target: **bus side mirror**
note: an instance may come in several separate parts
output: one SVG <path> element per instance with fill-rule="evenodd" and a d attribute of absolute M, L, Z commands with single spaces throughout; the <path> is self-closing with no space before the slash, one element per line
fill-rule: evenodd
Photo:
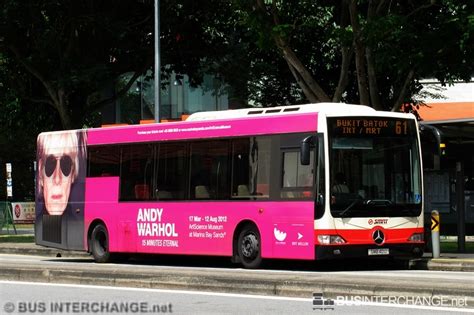
<path fill-rule="evenodd" d="M 423 163 L 424 163 L 423 167 L 427 169 L 436 170 L 440 170 L 440 160 L 443 155 L 445 155 L 445 143 L 442 143 L 442 139 L 443 135 L 439 129 L 433 126 L 426 124 L 420 124 L 419 129 Z"/>
<path fill-rule="evenodd" d="M 300 152 L 300 161 L 302 165 L 310 165 L 310 155 L 311 147 L 314 146 L 317 141 L 314 136 L 308 136 L 301 141 Z"/>

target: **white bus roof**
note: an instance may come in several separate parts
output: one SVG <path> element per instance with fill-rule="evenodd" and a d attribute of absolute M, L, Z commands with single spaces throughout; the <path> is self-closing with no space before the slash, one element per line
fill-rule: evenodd
<path fill-rule="evenodd" d="M 376 112 L 373 108 L 363 105 L 356 105 L 340 103 L 314 103 L 312 104 L 295 105 L 260 108 L 249 108 L 220 111 L 210 111 L 194 113 L 185 120 L 187 121 L 215 120 L 233 118 L 239 118 L 253 116 L 261 116 L 297 113 L 304 113 L 317 112 L 336 115 L 344 115 L 349 113 L 354 114 L 363 115 L 365 114 L 372 115 Z"/>

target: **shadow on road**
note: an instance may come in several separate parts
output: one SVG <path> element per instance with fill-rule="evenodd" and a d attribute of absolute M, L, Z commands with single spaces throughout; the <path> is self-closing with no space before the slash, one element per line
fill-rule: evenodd
<path fill-rule="evenodd" d="M 285 260 L 264 260 L 263 264 L 260 269 L 294 271 L 323 271 L 327 272 L 348 271 L 392 270 L 408 270 L 408 260 L 400 260 L 376 258 L 378 259 L 351 259 L 323 261 L 307 261 Z M 135 255 L 128 257 L 121 257 L 113 262 L 120 264 L 158 266 L 164 266 L 197 268 L 221 268 L 242 269 L 241 265 L 231 262 L 229 257 L 190 256 L 178 255 L 143 255 Z M 92 258 L 57 258 L 53 259 L 48 259 L 48 261 L 79 263 L 94 263 Z"/>

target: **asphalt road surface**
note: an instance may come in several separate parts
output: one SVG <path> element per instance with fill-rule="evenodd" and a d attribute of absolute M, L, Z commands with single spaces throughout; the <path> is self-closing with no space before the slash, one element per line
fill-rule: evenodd
<path fill-rule="evenodd" d="M 16 282 L 0 280 L 0 314 L 194 314 L 401 314 L 437 314 L 474 312 L 473 308 L 464 308 L 465 302 L 462 298 L 435 297 L 431 299 L 419 299 L 415 296 L 399 294 L 368 298 L 347 295 L 343 292 L 336 298 L 331 299 L 317 294 L 306 298 L 295 298 L 280 296 L 233 294 L 222 292 L 213 292 L 152 289 L 29 282 Z M 187 272 L 226 273 L 248 275 L 265 273 L 273 277 L 283 277 L 287 279 L 298 277 L 315 277 L 315 279 L 327 277 L 338 279 L 380 279 L 387 281 L 425 283 L 429 281 L 440 283 L 455 283 L 461 286 L 474 283 L 474 273 L 408 270 L 366 267 L 359 271 L 353 264 L 346 270 L 336 265 L 332 271 L 327 265 L 321 270 L 295 270 L 291 268 L 259 270 L 246 270 L 218 264 L 208 267 L 202 262 L 184 264 L 181 266 L 152 263 L 148 261 L 118 264 L 96 264 L 91 259 L 55 258 L 0 254 L 0 270 L 3 266 L 14 265 L 19 268 L 37 266 L 44 270 L 78 268 L 85 270 L 98 269 L 111 274 L 125 270 L 134 270 L 138 272 Z"/>
<path fill-rule="evenodd" d="M 2 314 L 107 314 L 401 314 L 437 314 L 474 312 L 474 310 L 451 307 L 425 306 L 410 306 L 397 304 L 369 303 L 354 303 L 350 305 L 340 305 L 338 301 L 335 305 L 314 308 L 312 299 L 260 296 L 211 292 L 179 291 L 151 289 L 123 288 L 67 284 L 60 284 L 0 281 L 0 295 L 2 296 L 0 310 Z"/>

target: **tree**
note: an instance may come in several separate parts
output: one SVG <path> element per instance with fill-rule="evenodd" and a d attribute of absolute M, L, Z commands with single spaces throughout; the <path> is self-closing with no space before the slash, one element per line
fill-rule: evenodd
<path fill-rule="evenodd" d="M 105 86 L 105 82 L 112 80 L 117 74 L 130 69 L 144 68 L 149 61 L 145 58 L 140 59 L 127 53 L 129 48 L 133 47 L 133 53 L 145 46 L 147 38 L 135 36 L 143 21 L 138 20 L 143 16 L 140 11 L 146 8 L 129 2 L 93 1 L 48 1 L 26 2 L 13 0 L 5 2 L 1 18 L 2 49 L 9 61 L 4 67 L 19 68 L 17 74 L 10 79 L 9 83 L 17 86 L 16 90 L 21 91 L 22 99 L 31 104 L 47 104 L 56 112 L 63 128 L 81 127 L 86 113 L 94 111 L 102 105 L 100 97 L 97 93 Z"/>
<path fill-rule="evenodd" d="M 243 17 L 250 29 L 254 29 L 261 48 L 267 50 L 276 47 L 283 58 L 305 96 L 310 102 L 333 101 L 346 101 L 369 105 L 377 109 L 396 110 L 419 89 L 418 78 L 435 77 L 443 82 L 458 79 L 468 80 L 473 72 L 473 66 L 468 61 L 473 51 L 473 3 L 468 1 L 379 1 L 371 0 L 315 1 L 255 0 L 239 2 L 239 6 L 247 15 Z"/>
<path fill-rule="evenodd" d="M 92 115 L 112 99 L 103 93 L 112 87 L 117 78 L 126 73 L 132 73 L 127 83 L 114 95 L 114 99 L 126 93 L 135 80 L 153 66 L 154 56 L 153 34 L 154 26 L 153 9 L 154 1 L 127 0 L 123 1 L 100 0 L 72 1 L 43 0 L 33 2 L 27 1 L 5 0 L 0 15 L 0 48 L 6 60 L 0 67 L 8 68 L 13 76 L 9 78 L 2 78 L 2 83 L 16 90 L 24 103 L 32 107 L 36 104 L 47 104 L 61 123 L 60 128 L 68 129 L 82 127 Z M 208 55 L 212 55 L 213 44 L 221 38 L 209 33 L 206 21 L 225 20 L 221 15 L 229 5 L 215 0 L 199 1 L 184 0 L 180 1 L 162 1 L 161 18 L 162 63 L 168 66 L 167 70 L 190 74 L 194 84 L 199 83 L 201 76 L 202 61 Z"/>
<path fill-rule="evenodd" d="M 274 105 L 305 102 L 340 101 L 368 104 L 378 109 L 396 109 L 420 88 L 418 78 L 435 77 L 447 83 L 455 79 L 467 80 L 474 71 L 469 59 L 473 50 L 473 3 L 466 1 L 409 1 L 341 0 L 337 2 L 322 0 L 287 1 L 283 0 L 224 1 L 214 0 L 169 0 L 161 2 L 161 32 L 163 73 L 164 77 L 172 71 L 188 74 L 193 85 L 199 84 L 204 73 L 212 73 L 232 87 L 231 94 L 242 105 L 248 99 L 257 103 Z M 97 124 L 97 113 L 103 105 L 126 93 L 135 80 L 153 66 L 153 0 L 130 0 L 120 1 L 102 0 L 72 1 L 44 0 L 33 2 L 4 0 L 0 17 L 0 46 L 2 57 L 0 65 L 9 75 L 0 79 L 4 87 L 15 91 L 21 105 L 34 109 L 43 103 L 61 124 L 53 128 L 73 128 Z M 129 72 L 129 79 L 111 98 L 102 93 L 113 88 L 117 78 Z"/>

